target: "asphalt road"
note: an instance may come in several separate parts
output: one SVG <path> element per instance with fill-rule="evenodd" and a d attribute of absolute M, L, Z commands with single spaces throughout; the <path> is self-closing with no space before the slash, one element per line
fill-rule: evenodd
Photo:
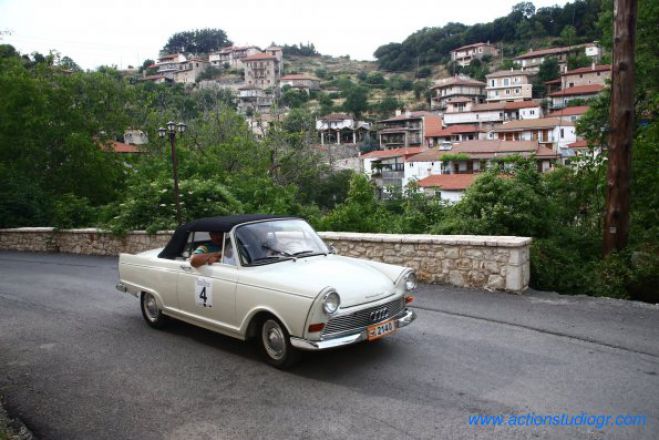
<path fill-rule="evenodd" d="M 19 417 L 41 439 L 223 439 L 228 438 L 325 439 L 479 439 L 483 438 L 542 439 L 659 439 L 659 307 L 637 303 L 532 292 L 521 296 L 433 286 L 421 286 L 415 303 L 418 319 L 414 324 L 379 342 L 305 356 L 301 363 L 286 373 L 262 364 L 251 345 L 182 323 L 174 323 L 161 332 L 143 323 L 137 299 L 116 292 L 116 258 L 0 252 L 0 391 L 11 414 Z M 578 415 L 585 412 L 589 415 L 645 415 L 647 424 L 641 427 L 535 426 L 469 426 L 470 415 Z"/>

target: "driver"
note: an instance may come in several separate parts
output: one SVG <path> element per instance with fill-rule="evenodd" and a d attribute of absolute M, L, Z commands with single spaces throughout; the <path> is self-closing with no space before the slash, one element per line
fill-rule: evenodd
<path fill-rule="evenodd" d="M 197 247 L 193 252 L 190 262 L 191 265 L 196 268 L 206 264 L 210 265 L 221 260 L 222 244 L 224 233 L 214 231 L 209 233 L 211 241 L 211 244 L 203 244 Z"/>

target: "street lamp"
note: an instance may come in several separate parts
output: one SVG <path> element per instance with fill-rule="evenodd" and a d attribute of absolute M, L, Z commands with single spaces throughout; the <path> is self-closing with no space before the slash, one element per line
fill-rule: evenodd
<path fill-rule="evenodd" d="M 160 127 L 158 130 L 158 135 L 164 139 L 166 133 L 169 137 L 171 148 L 173 170 L 174 186 L 174 191 L 177 223 L 180 226 L 182 222 L 181 215 L 179 195 L 178 176 L 177 168 L 178 167 L 175 144 L 177 132 L 182 135 L 185 131 L 187 127 L 183 122 L 177 123 L 173 121 L 169 121 L 166 125 L 167 128 Z"/>

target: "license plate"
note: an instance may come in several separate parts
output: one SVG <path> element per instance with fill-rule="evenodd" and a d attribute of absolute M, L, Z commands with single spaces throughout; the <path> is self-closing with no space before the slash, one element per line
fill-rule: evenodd
<path fill-rule="evenodd" d="M 372 325 L 367 328 L 368 334 L 368 341 L 374 340 L 393 333 L 397 330 L 393 321 L 394 320 L 390 320 L 378 324 Z"/>

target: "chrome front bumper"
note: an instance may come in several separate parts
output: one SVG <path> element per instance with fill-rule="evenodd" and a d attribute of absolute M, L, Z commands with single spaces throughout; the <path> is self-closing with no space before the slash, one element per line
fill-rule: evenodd
<path fill-rule="evenodd" d="M 292 346 L 299 349 L 316 351 L 344 346 L 367 340 L 367 329 L 363 329 L 355 333 L 344 336 L 317 341 L 313 341 L 301 338 L 291 337 L 290 340 Z M 416 315 L 414 311 L 406 308 L 401 314 L 393 320 L 396 328 L 401 328 L 406 326 L 413 322 L 416 318 Z"/>

